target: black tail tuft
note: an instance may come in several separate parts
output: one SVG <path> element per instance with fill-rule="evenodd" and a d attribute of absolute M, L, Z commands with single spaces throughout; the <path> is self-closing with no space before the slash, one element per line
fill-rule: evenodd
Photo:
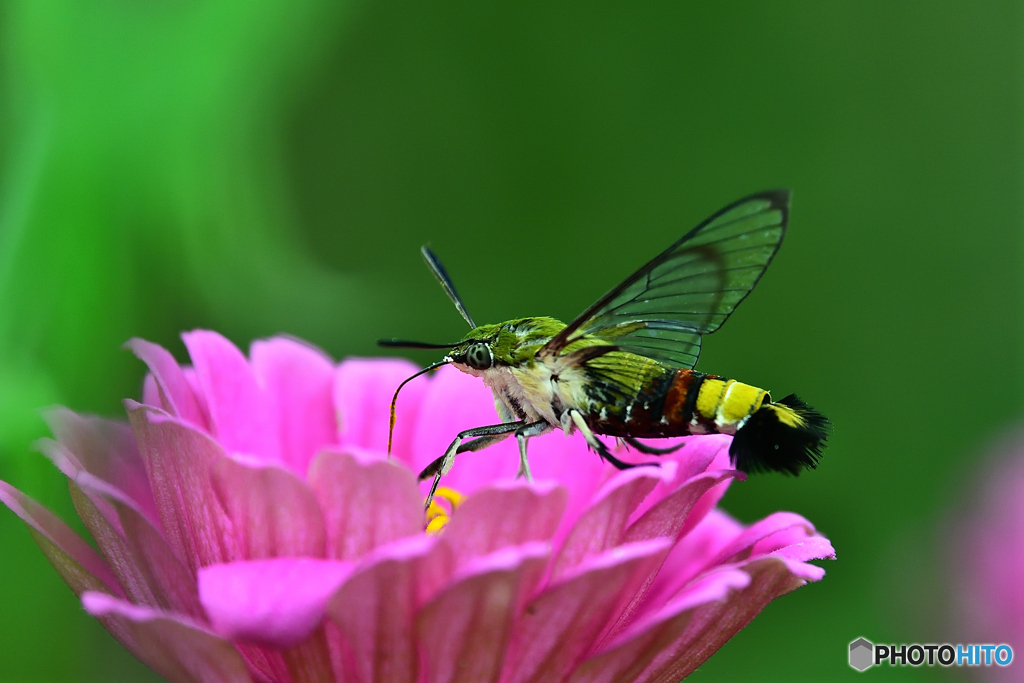
<path fill-rule="evenodd" d="M 790 395 L 777 402 L 763 404 L 736 433 L 730 448 L 730 455 L 737 469 L 747 473 L 775 471 L 798 475 L 803 468 L 815 468 L 822 454 L 831 426 L 827 418 L 803 402 L 794 395 Z"/>

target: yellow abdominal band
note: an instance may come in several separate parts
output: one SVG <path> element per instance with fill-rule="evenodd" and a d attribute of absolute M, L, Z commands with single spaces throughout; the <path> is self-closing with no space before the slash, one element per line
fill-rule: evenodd
<path fill-rule="evenodd" d="M 696 413 L 701 417 L 708 420 L 713 419 L 718 430 L 728 433 L 734 432 L 738 424 L 758 410 L 768 395 L 765 390 L 732 380 L 706 379 L 701 385 L 696 404 Z"/>

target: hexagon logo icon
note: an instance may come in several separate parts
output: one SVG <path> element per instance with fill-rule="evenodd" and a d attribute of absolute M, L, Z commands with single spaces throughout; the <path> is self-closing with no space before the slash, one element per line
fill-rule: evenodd
<path fill-rule="evenodd" d="M 873 644 L 864 638 L 859 638 L 849 644 L 849 665 L 853 668 L 862 672 L 873 665 Z"/>

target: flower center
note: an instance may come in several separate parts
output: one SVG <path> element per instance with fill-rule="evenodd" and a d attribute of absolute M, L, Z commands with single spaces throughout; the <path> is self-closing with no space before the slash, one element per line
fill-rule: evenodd
<path fill-rule="evenodd" d="M 438 535 L 450 521 L 451 516 L 465 498 L 458 492 L 450 488 L 442 486 L 437 488 L 433 499 L 425 512 L 426 525 L 425 530 L 428 535 Z M 446 502 L 449 507 L 440 504 L 439 500 Z"/>

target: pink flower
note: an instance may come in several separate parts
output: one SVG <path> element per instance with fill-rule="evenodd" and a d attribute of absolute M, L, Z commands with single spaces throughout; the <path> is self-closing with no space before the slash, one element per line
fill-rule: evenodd
<path fill-rule="evenodd" d="M 535 484 L 513 480 L 519 462 L 514 442 L 460 456 L 443 484 L 467 495 L 439 534 L 425 534 L 424 492 L 413 474 L 442 452 L 458 430 L 495 421 L 491 398 L 479 381 L 447 367 L 406 387 L 399 405 L 394 462 L 386 460 L 389 398 L 397 384 L 417 368 L 402 360 L 349 360 L 337 365 L 312 348 L 282 337 L 253 343 L 248 361 L 229 341 L 209 331 L 183 335 L 194 366 L 181 368 L 163 348 L 137 339 L 128 345 L 149 367 L 141 403 L 126 401 L 129 425 L 56 409 L 48 415 L 55 437 L 41 448 L 67 477 L 78 512 L 97 542 L 99 554 L 51 513 L 2 481 L 0 499 L 22 518 L 49 559 L 94 616 L 138 658 L 171 681 L 675 681 L 691 672 L 775 598 L 825 574 L 807 560 L 835 557 L 831 546 L 808 521 L 792 513 L 777 513 L 746 528 L 713 507 L 738 473 L 728 467 L 728 436 L 692 437 L 660 466 L 617 472 L 586 449 L 582 439 L 554 434 L 530 442 Z"/>
<path fill-rule="evenodd" d="M 959 519 L 951 539 L 950 563 L 954 571 L 954 584 L 951 591 L 955 619 L 952 636 L 957 643 L 1008 644 L 1014 649 L 1015 661 L 1008 667 L 993 666 L 981 667 L 973 673 L 980 680 L 1019 681 L 1021 676 L 1016 659 L 1024 649 L 1024 509 L 1024 433 L 1019 431 L 1004 438 L 990 457 L 991 461 L 983 471 L 976 488 L 974 505 Z"/>

